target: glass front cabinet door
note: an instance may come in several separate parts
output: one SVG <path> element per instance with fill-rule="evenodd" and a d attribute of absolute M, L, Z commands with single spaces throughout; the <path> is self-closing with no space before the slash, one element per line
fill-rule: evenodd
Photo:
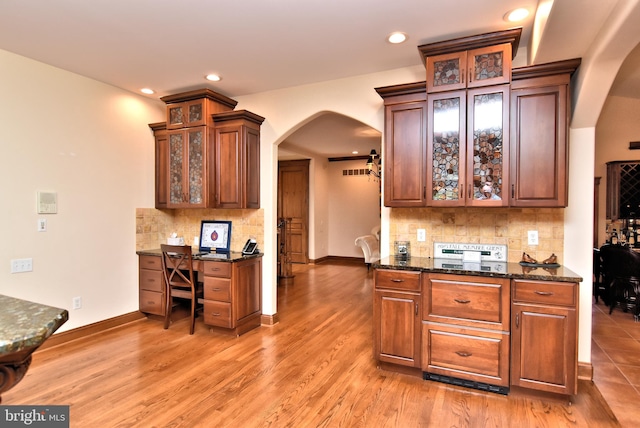
<path fill-rule="evenodd" d="M 507 43 L 471 50 L 426 57 L 427 79 L 427 89 L 429 93 L 500 84 L 509 83 L 511 79 L 511 44 Z"/>
<path fill-rule="evenodd" d="M 428 154 L 427 187 L 429 195 L 427 206 L 508 206 L 509 197 L 505 192 L 508 187 L 508 137 L 509 91 L 508 84 L 496 87 L 438 93 L 428 95 Z"/>
<path fill-rule="evenodd" d="M 205 98 L 186 102 L 171 104 L 167 105 L 167 129 L 178 129 L 186 127 L 199 126 L 206 124 Z"/>
<path fill-rule="evenodd" d="M 185 207 L 206 207 L 205 194 L 206 196 L 205 181 L 206 137 L 206 127 L 195 127 L 181 130 L 168 132 L 169 158 L 169 198 L 168 207 L 172 208 Z"/>

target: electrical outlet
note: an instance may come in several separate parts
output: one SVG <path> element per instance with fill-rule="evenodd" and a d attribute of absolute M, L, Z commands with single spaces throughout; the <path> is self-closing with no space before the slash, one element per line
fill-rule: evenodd
<path fill-rule="evenodd" d="M 33 270 L 32 258 L 26 258 L 22 259 L 11 259 L 11 273 L 29 272 Z"/>
<path fill-rule="evenodd" d="M 426 233 L 425 229 L 417 229 L 417 241 L 420 242 L 425 242 L 426 240 Z"/>
<path fill-rule="evenodd" d="M 40 232 L 45 232 L 47 229 L 47 224 L 46 219 L 38 219 L 38 229 L 36 229 Z"/>
<path fill-rule="evenodd" d="M 528 245 L 538 245 L 538 231 L 536 230 L 532 230 L 528 231 Z"/>
<path fill-rule="evenodd" d="M 82 301 L 81 297 L 77 296 L 78 297 L 74 297 L 72 301 L 72 306 L 74 310 L 77 310 L 82 308 Z"/>

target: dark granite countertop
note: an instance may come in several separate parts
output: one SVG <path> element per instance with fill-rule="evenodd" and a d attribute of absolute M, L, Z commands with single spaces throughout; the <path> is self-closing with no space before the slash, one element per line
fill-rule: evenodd
<path fill-rule="evenodd" d="M 0 339 L 0 359 L 4 356 L 17 353 L 26 350 L 35 350 L 63 324 L 69 319 L 67 310 L 44 305 L 3 295 L 0 295 Z"/>
<path fill-rule="evenodd" d="M 567 282 L 580 282 L 584 279 L 567 268 L 562 266 L 556 268 L 523 266 L 518 263 L 492 262 L 470 263 L 463 263 L 462 260 L 413 257 L 405 260 L 390 256 L 373 263 L 373 268 L 420 271 L 424 272 L 495 277 L 502 277 L 512 279 L 520 279 Z"/>
<path fill-rule="evenodd" d="M 193 250 L 193 260 L 214 261 L 219 261 L 234 262 L 246 259 L 254 258 L 263 256 L 262 253 L 251 255 L 243 255 L 242 252 L 218 253 L 211 253 L 204 255 L 199 252 L 196 247 Z M 136 254 L 141 255 L 156 256 L 160 257 L 162 253 L 160 249 L 152 249 L 150 250 L 142 250 L 136 251 Z"/>

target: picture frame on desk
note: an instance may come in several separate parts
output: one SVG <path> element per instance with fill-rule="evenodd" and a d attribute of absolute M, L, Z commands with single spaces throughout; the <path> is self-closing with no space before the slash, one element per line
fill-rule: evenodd
<path fill-rule="evenodd" d="M 202 220 L 201 225 L 199 251 L 204 252 L 229 253 L 230 249 L 232 225 L 232 221 Z"/>

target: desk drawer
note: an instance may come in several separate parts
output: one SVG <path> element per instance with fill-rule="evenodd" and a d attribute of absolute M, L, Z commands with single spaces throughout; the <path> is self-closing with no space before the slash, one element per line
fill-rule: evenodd
<path fill-rule="evenodd" d="M 513 280 L 513 301 L 555 305 L 570 306 L 576 306 L 576 291 L 577 287 L 575 283 L 546 281 L 535 281 Z"/>
<path fill-rule="evenodd" d="M 165 311 L 164 294 L 162 293 L 145 290 L 140 290 L 139 295 L 139 310 L 142 312 L 156 315 L 165 316 Z"/>
<path fill-rule="evenodd" d="M 212 262 L 208 261 L 204 262 L 204 266 L 203 271 L 205 276 L 212 276 L 226 278 L 230 278 L 231 274 L 231 268 L 232 264 L 227 262 Z"/>
<path fill-rule="evenodd" d="M 419 292 L 421 289 L 421 272 L 402 271 L 394 270 L 378 269 L 375 273 L 375 287 L 379 289 L 389 289 L 400 290 L 415 291 Z"/>
<path fill-rule="evenodd" d="M 204 300 L 203 304 L 204 324 L 227 328 L 232 328 L 231 317 L 231 304 L 226 302 L 221 302 Z"/>
<path fill-rule="evenodd" d="M 211 277 L 205 276 L 204 279 L 204 299 L 209 300 L 213 300 L 229 302 L 231 301 L 230 279 L 224 278 Z"/>
<path fill-rule="evenodd" d="M 142 269 L 158 270 L 162 270 L 162 262 L 160 256 L 139 256 L 139 268 Z"/>
<path fill-rule="evenodd" d="M 162 271 L 145 269 L 139 269 L 139 287 L 141 290 L 145 290 L 157 292 L 163 292 L 164 288 L 164 282 L 163 275 Z"/>

